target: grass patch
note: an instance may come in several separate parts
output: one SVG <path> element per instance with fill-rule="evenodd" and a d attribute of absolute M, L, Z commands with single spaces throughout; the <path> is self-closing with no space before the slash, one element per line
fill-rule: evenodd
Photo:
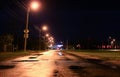
<path fill-rule="evenodd" d="M 20 52 L 16 51 L 18 52 L 4 52 L 0 53 L 0 61 L 10 60 L 11 59 L 23 56 L 31 55 L 30 54 L 29 52 L 19 51 Z"/>
<path fill-rule="evenodd" d="M 90 52 L 86 52 L 86 54 L 84 51 L 85 54 L 93 56 L 97 56 L 103 59 L 110 60 L 120 60 L 120 52 L 108 52 L 104 51 L 106 52 L 92 52 L 94 53 Z"/>
<path fill-rule="evenodd" d="M 78 51 L 74 50 L 76 51 L 71 51 L 71 52 L 79 54 L 83 54 L 87 55 L 94 56 L 98 57 L 104 60 L 120 60 L 120 52 L 118 51 L 113 51 L 99 50 L 76 50 Z"/>

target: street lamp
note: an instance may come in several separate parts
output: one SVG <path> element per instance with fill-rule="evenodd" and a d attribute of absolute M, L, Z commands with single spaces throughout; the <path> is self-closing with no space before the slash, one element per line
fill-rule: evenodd
<path fill-rule="evenodd" d="M 37 11 L 39 6 L 39 9 L 41 4 L 39 2 L 35 1 L 33 1 L 33 3 L 32 1 L 30 5 L 31 7 L 30 6 L 31 10 Z"/>
<path fill-rule="evenodd" d="M 49 34 L 46 34 L 46 37 L 49 37 Z"/>
<path fill-rule="evenodd" d="M 48 29 L 48 28 L 45 24 L 42 28 L 43 31 L 47 31 Z"/>
<path fill-rule="evenodd" d="M 52 37 L 50 37 L 48 38 L 49 42 L 49 47 L 51 47 L 54 43 L 54 38 Z"/>
<path fill-rule="evenodd" d="M 40 8 L 40 4 L 36 1 L 32 1 L 30 5 L 27 9 L 27 13 L 26 26 L 24 30 L 24 51 L 26 52 L 27 41 L 28 37 L 29 30 L 28 27 L 29 15 L 30 10 L 37 10 L 38 8 L 39 6 Z"/>

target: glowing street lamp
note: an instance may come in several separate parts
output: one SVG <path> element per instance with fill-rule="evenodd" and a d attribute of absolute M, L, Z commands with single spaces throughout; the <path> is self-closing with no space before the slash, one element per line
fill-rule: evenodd
<path fill-rule="evenodd" d="M 46 34 L 46 37 L 49 37 L 49 34 Z"/>
<path fill-rule="evenodd" d="M 35 11 L 39 9 L 37 8 L 40 8 L 41 4 L 39 2 L 35 1 L 33 2 L 31 2 L 30 7 L 30 9 Z"/>
<path fill-rule="evenodd" d="M 28 27 L 29 15 L 30 10 L 36 10 L 40 7 L 40 3 L 36 1 L 32 1 L 30 5 L 27 9 L 27 13 L 26 26 L 24 30 L 24 39 L 25 37 L 24 44 L 24 51 L 26 52 L 27 41 L 28 37 L 29 30 Z"/>
<path fill-rule="evenodd" d="M 53 46 L 54 42 L 54 38 L 53 37 L 49 37 L 48 39 L 49 47 L 51 48 Z"/>
<path fill-rule="evenodd" d="M 48 28 L 45 24 L 42 28 L 43 31 L 47 31 L 48 29 Z"/>

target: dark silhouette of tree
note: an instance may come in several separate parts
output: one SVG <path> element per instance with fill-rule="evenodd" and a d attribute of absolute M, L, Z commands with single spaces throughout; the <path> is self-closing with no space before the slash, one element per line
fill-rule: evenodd
<path fill-rule="evenodd" d="M 13 41 L 14 39 L 13 35 L 9 34 L 5 34 L 5 35 L 0 36 L 0 50 L 3 51 L 12 51 L 13 49 L 12 50 L 13 45 Z"/>

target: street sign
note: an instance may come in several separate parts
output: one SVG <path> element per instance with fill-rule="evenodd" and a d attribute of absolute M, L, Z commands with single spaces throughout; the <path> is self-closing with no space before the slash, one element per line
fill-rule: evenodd
<path fill-rule="evenodd" d="M 24 38 L 28 38 L 29 36 L 28 32 L 27 34 L 26 32 L 24 35 Z"/>
<path fill-rule="evenodd" d="M 29 33 L 29 31 L 30 30 L 26 29 L 25 28 L 24 33 Z"/>

